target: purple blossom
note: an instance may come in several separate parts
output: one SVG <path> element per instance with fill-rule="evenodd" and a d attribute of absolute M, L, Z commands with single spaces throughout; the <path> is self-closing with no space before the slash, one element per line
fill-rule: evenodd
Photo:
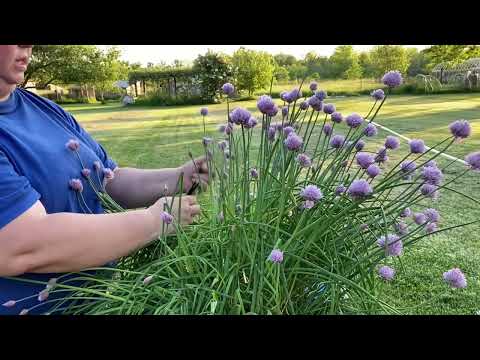
<path fill-rule="evenodd" d="M 352 128 L 356 128 L 360 126 L 363 123 L 364 119 L 359 115 L 355 113 L 352 114 L 346 117 L 346 122 L 348 126 Z"/>
<path fill-rule="evenodd" d="M 275 127 L 270 126 L 267 132 L 267 136 L 269 141 L 273 142 L 275 139 L 276 131 Z"/>
<path fill-rule="evenodd" d="M 355 148 L 358 151 L 362 151 L 365 146 L 365 142 L 362 140 L 360 140 L 356 143 Z"/>
<path fill-rule="evenodd" d="M 336 110 L 334 104 L 324 104 L 323 109 L 324 113 L 327 114 L 333 114 L 335 111 Z"/>
<path fill-rule="evenodd" d="M 480 152 L 476 152 L 470 154 L 465 157 L 465 160 L 470 167 L 474 170 L 476 171 L 480 171 Z"/>
<path fill-rule="evenodd" d="M 330 136 L 332 134 L 333 128 L 331 124 L 328 123 L 324 125 L 323 132 L 326 134 L 324 135 Z"/>
<path fill-rule="evenodd" d="M 79 179 L 71 179 L 69 182 L 69 186 L 75 191 L 82 192 L 83 190 L 83 185 L 81 180 Z"/>
<path fill-rule="evenodd" d="M 256 168 L 252 168 L 250 171 L 250 176 L 255 179 L 259 178 L 258 177 L 258 170 L 257 172 Z"/>
<path fill-rule="evenodd" d="M 251 117 L 244 126 L 248 129 L 253 128 L 257 125 L 258 122 L 257 121 L 254 117 Z"/>
<path fill-rule="evenodd" d="M 303 144 L 303 142 L 302 138 L 294 133 L 290 133 L 286 140 L 285 139 L 284 143 L 288 150 L 292 151 L 296 151 L 300 150 Z"/>
<path fill-rule="evenodd" d="M 100 171 L 102 169 L 102 165 L 100 161 L 94 161 L 94 164 L 93 162 L 95 170 Z"/>
<path fill-rule="evenodd" d="M 313 81 L 311 82 L 309 87 L 311 91 L 316 91 L 318 87 L 318 84 L 315 82 Z"/>
<path fill-rule="evenodd" d="M 313 201 L 317 201 L 321 199 L 323 195 L 321 191 L 317 186 L 313 185 L 308 185 L 300 192 L 300 196 L 305 200 Z"/>
<path fill-rule="evenodd" d="M 323 103 L 318 97 L 314 96 L 313 96 L 308 99 L 308 103 L 311 108 L 315 111 L 321 111 L 323 107 Z"/>
<path fill-rule="evenodd" d="M 267 113 L 268 116 L 273 117 L 277 115 L 278 111 L 278 107 L 276 104 L 271 110 L 271 111 Z"/>
<path fill-rule="evenodd" d="M 288 91 L 284 91 L 280 92 L 279 96 L 281 100 L 286 101 L 286 97 L 288 93 Z"/>
<path fill-rule="evenodd" d="M 297 161 L 301 167 L 305 168 L 310 167 L 312 163 L 310 157 L 304 153 L 297 155 Z"/>
<path fill-rule="evenodd" d="M 108 180 L 113 180 L 115 175 L 113 171 L 109 168 L 104 168 L 103 171 L 104 177 Z"/>
<path fill-rule="evenodd" d="M 46 290 L 43 290 L 39 293 L 38 298 L 37 298 L 39 302 L 42 302 L 46 300 L 49 296 L 49 294 L 48 290 L 44 289 Z"/>
<path fill-rule="evenodd" d="M 429 209 L 424 210 L 423 214 L 425 215 L 427 220 L 430 222 L 436 223 L 440 220 L 440 216 L 437 210 L 432 208 L 427 208 Z"/>
<path fill-rule="evenodd" d="M 426 183 L 436 185 L 440 185 L 441 182 L 443 178 L 443 174 L 441 170 L 439 168 L 432 166 L 428 167 L 424 167 L 422 171 L 422 178 Z"/>
<path fill-rule="evenodd" d="M 379 163 L 383 163 L 387 161 L 388 161 L 387 150 L 385 147 L 380 147 L 375 158 L 375 162 Z"/>
<path fill-rule="evenodd" d="M 385 95 L 384 91 L 381 89 L 377 89 L 372 92 L 371 95 L 375 100 L 379 101 L 384 99 Z"/>
<path fill-rule="evenodd" d="M 318 90 L 320 91 L 316 91 L 314 96 L 320 100 L 321 101 L 323 101 L 327 96 L 327 92 L 323 90 Z"/>
<path fill-rule="evenodd" d="M 295 129 L 294 128 L 290 126 L 287 126 L 283 128 L 283 131 L 284 137 L 288 137 L 291 133 L 295 133 Z"/>
<path fill-rule="evenodd" d="M 16 301 L 14 300 L 10 300 L 6 302 L 1 305 L 8 308 L 14 307 L 16 305 Z"/>
<path fill-rule="evenodd" d="M 143 281 L 143 283 L 144 285 L 148 285 L 153 279 L 153 275 L 152 275 L 145 277 Z"/>
<path fill-rule="evenodd" d="M 381 278 L 387 281 L 391 281 L 394 278 L 395 274 L 395 270 L 392 268 L 388 266 L 383 266 L 379 268 L 378 273 Z"/>
<path fill-rule="evenodd" d="M 341 113 L 337 112 L 335 112 L 331 114 L 331 120 L 336 123 L 341 123 L 343 121 L 343 117 Z"/>
<path fill-rule="evenodd" d="M 274 263 L 282 263 L 283 261 L 283 253 L 282 251 L 278 249 L 273 249 L 275 250 L 272 250 L 269 256 L 269 260 Z"/>
<path fill-rule="evenodd" d="M 231 113 L 230 115 L 231 121 L 238 125 L 246 124 L 251 117 L 251 113 L 245 109 L 241 108 L 235 108 Z"/>
<path fill-rule="evenodd" d="M 358 179 L 353 181 L 348 189 L 348 194 L 355 200 L 360 200 L 372 194 L 373 190 L 369 183 L 366 180 L 362 179 Z"/>
<path fill-rule="evenodd" d="M 301 207 L 304 209 L 310 209 L 314 207 L 315 203 L 315 202 L 310 200 L 306 200 L 302 205 Z"/>
<path fill-rule="evenodd" d="M 79 141 L 74 139 L 70 139 L 65 145 L 67 149 L 71 150 L 72 151 L 78 151 L 80 146 L 80 145 Z"/>
<path fill-rule="evenodd" d="M 225 133 L 226 135 L 230 135 L 233 131 L 234 128 L 233 127 L 231 123 L 228 123 L 228 124 L 225 129 Z"/>
<path fill-rule="evenodd" d="M 366 169 L 366 172 L 370 178 L 374 178 L 379 175 L 381 171 L 379 167 L 377 165 L 373 164 Z"/>
<path fill-rule="evenodd" d="M 208 108 L 204 107 L 202 109 L 201 107 L 200 114 L 203 116 L 207 116 L 208 114 Z"/>
<path fill-rule="evenodd" d="M 409 217 L 413 214 L 412 213 L 411 209 L 407 207 L 408 208 L 403 209 L 401 213 L 400 212 L 400 217 L 406 218 L 404 217 Z"/>
<path fill-rule="evenodd" d="M 359 152 L 356 156 L 356 160 L 358 164 L 361 168 L 366 169 L 372 164 L 374 163 L 374 159 L 373 158 L 370 154 L 362 152 Z"/>
<path fill-rule="evenodd" d="M 213 140 L 212 138 L 208 137 L 203 137 L 202 142 L 205 147 L 209 145 Z"/>
<path fill-rule="evenodd" d="M 282 107 L 282 116 L 285 117 L 288 115 L 289 110 L 287 106 L 283 106 L 285 107 Z"/>
<path fill-rule="evenodd" d="M 421 154 L 425 152 L 425 145 L 423 140 L 419 139 L 414 139 L 409 141 L 410 151 L 411 153 L 416 154 Z"/>
<path fill-rule="evenodd" d="M 271 97 L 267 95 L 263 95 L 258 99 L 257 103 L 257 107 L 261 113 L 270 115 L 269 114 L 273 112 L 273 111 L 276 106 Z"/>
<path fill-rule="evenodd" d="M 222 87 L 222 91 L 227 95 L 232 95 L 234 92 L 234 86 L 230 83 L 225 83 Z"/>
<path fill-rule="evenodd" d="M 91 173 L 91 171 L 89 169 L 85 168 L 81 171 L 82 176 L 86 177 L 84 178 L 89 178 Z"/>
<path fill-rule="evenodd" d="M 26 315 L 30 312 L 29 311 L 28 309 L 24 309 L 18 314 L 22 316 L 22 315 Z"/>
<path fill-rule="evenodd" d="M 400 144 L 399 139 L 393 136 L 387 136 L 386 140 L 385 141 L 385 146 L 387 149 L 391 149 L 394 150 L 398 148 Z"/>
<path fill-rule="evenodd" d="M 425 229 L 426 229 L 426 232 L 430 234 L 431 233 L 435 232 L 437 229 L 437 224 L 433 222 L 427 225 Z"/>
<path fill-rule="evenodd" d="M 378 132 L 376 127 L 375 125 L 370 123 L 371 124 L 368 124 L 364 130 L 364 134 L 368 137 L 376 136 Z"/>
<path fill-rule="evenodd" d="M 167 212 L 163 211 L 160 216 L 162 221 L 166 224 L 171 224 L 173 220 L 173 216 Z"/>
<path fill-rule="evenodd" d="M 436 198 L 438 193 L 437 192 L 437 186 L 428 183 L 421 186 L 420 191 L 424 196 L 432 198 Z"/>
<path fill-rule="evenodd" d="M 391 88 L 397 87 L 401 85 L 403 83 L 403 79 L 401 74 L 397 71 L 389 71 L 383 76 L 382 81 L 384 84 Z"/>
<path fill-rule="evenodd" d="M 415 213 L 413 216 L 413 218 L 414 222 L 418 225 L 422 225 L 426 223 L 427 221 L 426 215 L 422 213 Z"/>
<path fill-rule="evenodd" d="M 386 248 L 387 257 L 388 256 L 400 256 L 402 253 L 403 247 L 403 245 L 402 241 L 398 235 L 394 234 L 388 234 L 387 237 L 383 236 L 380 237 L 377 241 L 377 245 L 382 248 Z"/>
<path fill-rule="evenodd" d="M 471 132 L 471 127 L 468 121 L 462 119 L 460 120 L 454 121 L 454 122 L 450 124 L 449 129 L 453 136 L 457 139 L 464 139 L 470 136 Z"/>
<path fill-rule="evenodd" d="M 345 140 L 344 136 L 340 135 L 336 135 L 334 136 L 333 136 L 330 142 L 330 146 L 333 148 L 339 149 L 340 148 L 344 145 Z"/>
<path fill-rule="evenodd" d="M 302 98 L 302 93 L 300 89 L 296 88 L 292 90 L 289 94 L 292 99 L 293 97 L 293 101 L 294 101 L 300 98 L 301 96 Z"/>
<path fill-rule="evenodd" d="M 342 184 L 340 184 L 335 190 L 335 194 L 338 196 L 342 194 L 347 190 L 345 186 Z"/>
<path fill-rule="evenodd" d="M 464 274 L 463 273 L 459 268 L 454 268 L 444 273 L 443 272 L 443 277 L 447 284 L 454 288 L 465 288 L 467 285 L 467 281 Z"/>
<path fill-rule="evenodd" d="M 416 165 L 414 161 L 406 161 L 402 163 L 400 167 L 402 172 L 407 173 L 413 172 L 416 168 Z"/>
<path fill-rule="evenodd" d="M 436 161 L 434 160 L 430 160 L 423 166 L 426 167 L 438 167 Z"/>
<path fill-rule="evenodd" d="M 225 140 L 224 140 L 220 142 L 219 141 L 218 146 L 219 148 L 222 152 L 226 150 L 228 146 L 228 142 Z"/>
<path fill-rule="evenodd" d="M 309 106 L 309 105 L 308 101 L 303 101 L 299 106 L 301 110 L 307 110 Z"/>
<path fill-rule="evenodd" d="M 397 231 L 401 236 L 408 234 L 408 225 L 404 222 L 400 222 L 395 225 L 396 232 Z"/>

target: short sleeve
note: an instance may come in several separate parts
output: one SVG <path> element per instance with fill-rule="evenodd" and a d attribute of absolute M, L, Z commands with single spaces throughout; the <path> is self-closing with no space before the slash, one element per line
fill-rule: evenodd
<path fill-rule="evenodd" d="M 18 217 L 34 205 L 36 201 L 40 199 L 40 195 L 31 185 L 27 178 L 18 174 L 4 152 L 0 151 L 0 229 L 2 228 Z"/>

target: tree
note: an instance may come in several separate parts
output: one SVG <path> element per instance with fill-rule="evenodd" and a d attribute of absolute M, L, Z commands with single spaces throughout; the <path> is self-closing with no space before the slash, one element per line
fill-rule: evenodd
<path fill-rule="evenodd" d="M 274 59 L 277 64 L 282 67 L 287 67 L 293 65 L 297 63 L 297 58 L 296 60 L 295 56 L 281 53 L 274 56 Z"/>
<path fill-rule="evenodd" d="M 360 65 L 362 69 L 362 76 L 366 78 L 371 78 L 375 76 L 375 72 L 374 69 L 370 56 L 368 52 L 362 52 L 359 54 L 359 58 L 358 60 Z"/>
<path fill-rule="evenodd" d="M 252 95 L 254 91 L 267 87 L 270 83 L 274 73 L 275 65 L 273 57 L 266 52 L 246 49 L 242 47 L 233 54 L 233 63 L 237 85 L 239 90 L 247 90 L 249 95 Z"/>
<path fill-rule="evenodd" d="M 280 66 L 276 66 L 275 71 L 275 79 L 278 81 L 284 81 L 289 79 L 289 74 L 288 70 L 284 67 Z"/>
<path fill-rule="evenodd" d="M 215 99 L 220 93 L 221 86 L 232 79 L 233 74 L 233 70 L 230 57 L 224 54 L 212 52 L 210 49 L 205 55 L 200 55 L 194 60 L 193 70 L 199 74 L 197 80 L 200 86 L 202 95 L 206 100 L 211 101 Z"/>
<path fill-rule="evenodd" d="M 300 64 L 296 64 L 288 67 L 289 76 L 290 80 L 295 80 L 297 81 L 304 78 L 308 75 L 308 67 L 304 65 Z"/>
<path fill-rule="evenodd" d="M 430 71 L 428 71 L 428 67 L 430 63 L 430 60 L 426 54 L 422 52 L 417 52 L 411 57 L 407 71 L 407 75 L 411 77 L 415 77 L 419 74 L 426 74 Z"/>
<path fill-rule="evenodd" d="M 370 58 L 373 66 L 374 72 L 375 77 L 379 78 L 388 71 L 395 70 L 405 74 L 409 65 L 408 54 L 402 46 L 392 45 L 380 45 L 373 48 L 370 53 Z"/>
<path fill-rule="evenodd" d="M 341 45 L 336 48 L 334 52 L 329 59 L 329 61 L 332 67 L 332 74 L 334 78 L 357 78 L 361 76 L 361 68 L 359 64 L 358 55 L 354 50 L 352 45 Z"/>
<path fill-rule="evenodd" d="M 480 45 L 434 45 L 422 51 L 422 53 L 426 55 L 430 61 L 429 68 L 434 66 L 439 63 L 457 64 L 474 57 L 480 57 Z"/>

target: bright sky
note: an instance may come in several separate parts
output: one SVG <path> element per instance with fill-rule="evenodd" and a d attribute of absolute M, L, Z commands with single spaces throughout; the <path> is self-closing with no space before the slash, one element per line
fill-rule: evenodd
<path fill-rule="evenodd" d="M 208 49 L 219 52 L 222 52 L 230 55 L 241 46 L 249 49 L 266 51 L 272 54 L 284 53 L 293 55 L 299 59 L 303 57 L 307 52 L 313 51 L 320 55 L 326 56 L 330 56 L 337 45 L 122 45 L 118 46 L 122 51 L 122 58 L 132 63 L 139 62 L 146 66 L 149 61 L 155 64 L 162 62 L 169 64 L 178 59 L 186 63 L 191 63 L 200 54 L 205 54 Z M 368 50 L 375 45 L 354 45 L 354 49 L 358 51 Z M 406 47 L 415 47 L 421 50 L 430 45 L 403 45 Z"/>

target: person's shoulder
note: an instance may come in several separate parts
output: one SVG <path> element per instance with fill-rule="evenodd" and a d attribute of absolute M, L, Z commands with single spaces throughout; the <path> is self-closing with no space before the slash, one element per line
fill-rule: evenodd
<path fill-rule="evenodd" d="M 29 100 L 32 103 L 48 111 L 52 111 L 59 115 L 63 118 L 68 119 L 68 113 L 60 106 L 53 101 L 47 98 L 38 95 L 30 91 L 18 87 L 15 91 L 16 91 L 19 96 Z"/>

